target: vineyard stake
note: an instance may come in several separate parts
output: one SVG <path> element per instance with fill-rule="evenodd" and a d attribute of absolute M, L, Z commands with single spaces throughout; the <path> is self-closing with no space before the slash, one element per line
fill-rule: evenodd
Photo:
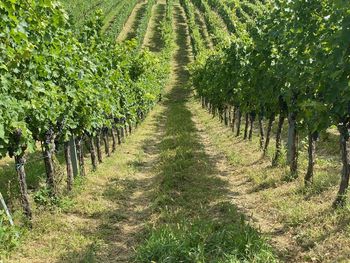
<path fill-rule="evenodd" d="M 75 177 L 79 174 L 79 165 L 77 153 L 75 141 L 74 135 L 70 140 L 69 144 L 70 146 L 71 156 L 73 171 L 74 178 Z"/>
<path fill-rule="evenodd" d="M 14 223 L 9 210 L 6 204 L 1 192 L 0 193 L 0 200 L 3 207 L 8 218 L 9 222 L 11 226 L 14 226 Z"/>

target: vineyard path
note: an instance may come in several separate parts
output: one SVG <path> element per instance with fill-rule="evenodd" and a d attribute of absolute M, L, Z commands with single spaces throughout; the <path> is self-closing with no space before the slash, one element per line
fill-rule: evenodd
<path fill-rule="evenodd" d="M 160 52 L 164 46 L 161 40 L 161 28 L 159 22 L 159 21 L 163 21 L 166 11 L 166 0 L 158 0 L 156 4 L 153 6 L 152 11 L 152 15 L 148 25 L 148 29 L 145 35 L 145 37 L 143 43 L 143 47 L 147 48 L 151 51 L 154 52 Z"/>
<path fill-rule="evenodd" d="M 55 214 L 48 213 L 40 217 L 35 218 L 34 229 L 16 252 L 11 257 L 10 262 L 130 262 L 136 245 L 143 241 L 140 235 L 144 229 L 146 224 L 152 220 L 150 196 L 154 186 L 155 167 L 160 153 L 159 144 L 164 135 L 167 108 L 173 100 L 184 100 L 184 96 L 179 95 L 188 78 L 186 66 L 190 59 L 189 40 L 185 18 L 185 14 L 179 4 L 175 4 L 174 9 L 175 48 L 172 63 L 172 70 L 167 91 L 169 92 L 163 102 L 156 106 L 134 133 L 126 139 L 126 143 L 119 147 L 112 157 L 104 159 L 104 162 L 94 174 L 89 174 L 83 187 L 75 198 L 73 208 L 69 207 L 65 213 Z M 153 9 L 153 15 L 145 37 L 145 45 L 151 48 L 157 45 L 152 41 L 159 41 L 157 18 L 164 16 L 164 1 L 160 0 Z M 135 7 L 124 28 L 119 36 L 118 41 L 126 39 L 134 29 L 137 15 L 146 2 L 139 2 Z M 171 91 L 176 87 L 176 92 Z"/>
<path fill-rule="evenodd" d="M 131 262 L 136 247 L 146 239 L 143 234 L 148 225 L 157 220 L 157 215 L 153 210 L 153 195 L 157 186 L 156 178 L 159 174 L 159 165 L 162 140 L 176 140 L 177 134 L 166 134 L 169 117 L 174 121 L 174 116 L 170 115 L 174 110 L 183 107 L 182 112 L 189 113 L 175 120 L 180 128 L 185 121 L 192 127 L 188 134 L 195 142 L 192 147 L 199 147 L 193 150 L 196 158 L 193 163 L 193 169 L 201 171 L 207 167 L 212 167 L 202 174 L 198 172 L 198 177 L 213 178 L 219 181 L 222 187 L 206 186 L 202 190 L 208 190 L 208 195 L 212 195 L 213 202 L 229 202 L 240 207 L 242 212 L 246 214 L 255 213 L 259 209 L 253 195 L 248 195 L 242 177 L 235 178 L 230 175 L 238 174 L 222 152 L 215 147 L 207 131 L 203 120 L 211 117 L 200 106 L 187 85 L 189 77 L 187 66 L 193 60 L 185 13 L 177 1 L 174 5 L 174 18 L 175 44 L 174 53 L 171 63 L 171 74 L 164 98 L 149 114 L 146 119 L 126 140 L 110 158 L 105 158 L 97 172 L 88 175 L 82 187 L 78 189 L 74 202 L 62 213 L 52 213 L 43 211 L 43 215 L 34 219 L 34 231 L 28 234 L 19 249 L 15 251 L 8 262 L 55 262 L 59 263 L 74 262 Z M 165 13 L 165 0 L 159 0 L 152 10 L 152 15 L 143 44 L 153 51 L 159 51 L 157 46 L 160 36 L 158 30 L 160 19 Z M 134 33 L 138 17 L 147 3 L 141 0 L 135 7 L 117 39 L 119 41 L 127 39 Z M 268 225 L 265 219 L 257 213 L 257 226 Z M 277 242 L 287 247 L 290 240 L 281 238 Z M 264 232 L 273 231 L 277 226 L 271 225 Z M 246 207 L 247 203 L 251 203 L 252 207 Z M 208 40 L 208 46 L 213 45 Z"/>
<path fill-rule="evenodd" d="M 120 42 L 130 39 L 135 36 L 137 27 L 138 25 L 138 21 L 143 12 L 147 5 L 147 1 L 141 0 L 135 6 L 129 17 L 125 23 L 124 27 L 120 33 L 117 38 L 117 41 Z"/>

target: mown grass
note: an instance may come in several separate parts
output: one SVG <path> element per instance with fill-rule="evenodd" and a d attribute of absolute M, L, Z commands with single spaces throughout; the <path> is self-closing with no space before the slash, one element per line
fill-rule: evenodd
<path fill-rule="evenodd" d="M 153 198 L 153 208 L 156 214 L 156 221 L 149 225 L 146 239 L 136 250 L 135 262 L 155 262 L 159 263 L 176 262 L 219 262 L 223 263 L 236 262 L 273 262 L 277 261 L 271 248 L 259 232 L 246 223 L 245 217 L 241 214 L 233 204 L 227 201 L 228 190 L 225 181 L 219 177 L 220 173 L 216 167 L 217 160 L 215 156 L 210 156 L 206 153 L 197 129 L 192 119 L 192 114 L 186 106 L 190 91 L 182 88 L 176 88 L 171 91 L 165 103 L 167 108 L 165 130 L 165 134 L 160 144 L 160 159 L 156 169 L 158 173 L 156 181 L 158 185 Z"/>
<path fill-rule="evenodd" d="M 313 184 L 309 187 L 304 186 L 303 177 L 306 172 L 307 164 L 307 156 L 305 140 L 306 134 L 300 134 L 299 175 L 298 180 L 289 180 L 289 169 L 286 163 L 285 151 L 278 167 L 271 167 L 271 161 L 274 151 L 274 142 L 273 137 L 266 157 L 262 158 L 262 153 L 259 149 L 258 131 L 256 131 L 252 142 L 242 140 L 242 137 L 235 137 L 232 133 L 231 129 L 226 127 L 202 109 L 197 100 L 193 99 L 190 104 L 192 111 L 200 121 L 209 135 L 212 143 L 225 154 L 229 163 L 234 166 L 234 178 L 239 178 L 244 184 L 242 189 L 247 192 L 248 198 L 255 201 L 250 204 L 250 212 L 256 213 L 267 221 L 278 224 L 282 224 L 284 235 L 290 238 L 290 242 L 295 251 L 284 252 L 280 255 L 286 261 L 327 262 L 342 262 L 350 257 L 350 220 L 349 207 L 337 210 L 330 208 L 336 195 L 340 178 L 341 168 L 339 157 L 339 139 L 336 131 L 333 127 L 321 135 L 317 145 L 317 159 Z M 282 139 L 286 142 L 287 130 L 285 125 Z"/>
<path fill-rule="evenodd" d="M 172 80 L 173 89 L 167 94 L 164 103 L 166 110 L 161 118 L 166 120 L 164 127 L 165 133 L 159 145 L 160 151 L 159 159 L 155 169 L 157 173 L 156 180 L 157 186 L 153 194 L 153 219 L 148 225 L 148 231 L 142 234 L 143 242 L 137 247 L 134 262 L 155 262 L 160 263 L 195 262 L 199 263 L 212 262 L 224 263 L 235 262 L 273 262 L 277 261 L 271 248 L 257 230 L 248 225 L 244 216 L 238 212 L 237 207 L 228 201 L 229 190 L 227 184 L 217 166 L 221 157 L 214 154 L 208 154 L 199 132 L 193 120 L 193 115 L 188 106 L 191 91 L 185 88 L 188 74 L 184 67 L 190 61 L 190 52 L 187 48 L 189 45 L 187 37 L 184 15 L 179 7 L 175 6 L 176 13 L 175 18 L 177 38 L 176 43 L 180 49 L 175 53 L 173 65 L 174 73 Z M 232 161 L 236 161 L 233 156 Z"/>
<path fill-rule="evenodd" d="M 137 10 L 136 14 L 135 19 L 132 24 L 130 29 L 127 34 L 125 40 L 130 40 L 136 37 L 137 35 L 137 30 L 140 25 L 141 22 L 146 12 L 147 8 L 147 3 L 143 3 L 140 8 L 140 9 Z"/>
<path fill-rule="evenodd" d="M 14 160 L 7 157 L 0 161 L 0 191 L 3 195 L 8 208 L 15 225 L 11 227 L 8 217 L 3 212 L 3 207 L 0 205 L 0 259 L 8 256 L 12 251 L 18 247 L 28 233 L 28 229 L 29 225 L 27 220 L 22 213 L 22 208 L 20 202 L 20 194 L 18 180 L 15 168 Z M 63 154 L 60 150 L 55 158 L 56 170 L 56 180 L 60 194 L 60 198 L 50 199 L 45 182 L 46 177 L 45 168 L 41 151 L 37 150 L 36 152 L 27 154 L 27 162 L 25 166 L 27 178 L 27 184 L 31 206 L 35 216 L 39 215 L 48 211 L 54 211 L 56 210 L 63 211 L 72 205 L 73 194 L 67 194 L 65 180 L 65 167 Z M 78 176 L 75 183 L 75 192 L 78 193 L 82 182 Z"/>
<path fill-rule="evenodd" d="M 144 172 L 144 164 L 150 157 L 146 148 L 155 144 L 148 139 L 155 134 L 154 116 L 161 112 L 161 107 L 157 106 L 150 115 L 114 154 L 109 158 L 104 158 L 104 162 L 99 166 L 97 171 L 93 173 L 89 172 L 86 177 L 80 180 L 76 180 L 73 193 L 61 199 L 60 204 L 50 209 L 46 207 L 34 207 L 34 213 L 33 230 L 22 233 L 20 244 L 9 254 L 0 254 L 0 258 L 10 262 L 102 262 L 115 262 L 116 258 L 125 258 L 129 257 L 125 248 L 124 242 L 134 239 L 133 232 L 127 236 L 122 231 L 122 225 L 132 218 L 136 224 L 142 225 L 142 216 L 146 216 L 148 212 L 138 209 L 143 206 L 147 207 L 147 200 L 143 194 L 136 198 L 132 197 L 133 193 L 141 188 L 145 188 L 150 183 L 148 179 L 139 178 L 136 174 Z M 129 262 L 126 258 L 123 262 Z M 139 218 L 140 222 L 135 219 Z"/>
<path fill-rule="evenodd" d="M 247 225 L 241 217 L 236 212 L 231 210 L 230 218 L 223 219 L 214 221 L 210 220 L 197 219 L 190 222 L 186 221 L 180 222 L 176 224 L 167 224 L 157 230 L 152 232 L 146 243 L 139 249 L 138 253 L 137 262 L 149 262 L 152 260 L 156 262 L 219 262 L 223 263 L 240 262 L 274 262 L 275 258 L 271 252 L 270 248 L 254 229 Z"/>

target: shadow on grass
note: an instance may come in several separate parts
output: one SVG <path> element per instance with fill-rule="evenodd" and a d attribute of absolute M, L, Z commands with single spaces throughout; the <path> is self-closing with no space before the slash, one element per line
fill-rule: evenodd
<path fill-rule="evenodd" d="M 99 250 L 99 248 L 98 244 L 94 243 L 92 243 L 84 248 L 83 250 L 78 250 L 71 253 L 68 256 L 61 260 L 56 262 L 74 263 L 92 263 L 96 262 L 96 258 L 97 250 Z"/>
<path fill-rule="evenodd" d="M 162 34 L 161 23 L 164 19 L 166 10 L 166 5 L 164 4 L 159 4 L 155 6 L 155 10 L 154 17 L 153 19 L 156 26 L 155 26 L 153 34 L 150 41 L 149 50 L 153 52 L 159 52 L 164 48 L 164 44 L 162 40 Z"/>
<path fill-rule="evenodd" d="M 148 228 L 147 238 L 137 249 L 135 262 L 235 262 L 239 260 L 251 260 L 255 262 L 271 262 L 275 260 L 271 250 L 259 233 L 245 222 L 244 216 L 237 211 L 237 207 L 227 201 L 229 195 L 235 195 L 228 188 L 227 182 L 218 176 L 224 174 L 218 170 L 217 165 L 223 157 L 208 154 L 193 120 L 193 115 L 186 105 L 190 96 L 190 90 L 184 88 L 188 78 L 186 66 L 189 61 L 190 53 L 188 49 L 186 22 L 179 7 L 175 6 L 175 16 L 177 37 L 176 42 L 180 48 L 175 55 L 175 77 L 172 90 L 167 95 L 164 100 L 166 120 L 165 133 L 160 145 L 160 154 L 156 179 L 157 188 L 153 197 L 153 207 L 158 216 L 156 221 Z"/>
<path fill-rule="evenodd" d="M 130 40 L 136 37 L 137 35 L 137 28 L 138 28 L 143 17 L 146 11 L 147 7 L 147 3 L 143 3 L 141 7 L 138 9 L 136 14 L 135 19 L 131 27 L 131 28 L 127 34 L 125 41 L 126 40 Z"/>
<path fill-rule="evenodd" d="M 95 212 L 77 214 L 83 218 L 87 218 L 93 220 L 95 227 L 88 227 L 82 226 L 76 232 L 83 236 L 83 240 L 90 240 L 85 244 L 73 248 L 69 247 L 67 252 L 62 254 L 61 258 L 56 263 L 77 262 L 130 262 L 130 252 L 135 243 L 141 242 L 144 235 L 143 222 L 147 221 L 151 209 L 147 203 L 145 204 L 145 194 L 136 194 L 140 188 L 144 188 L 146 193 L 151 190 L 152 182 L 152 178 L 145 178 L 131 179 L 127 178 L 113 178 L 109 180 L 108 186 L 102 193 L 101 197 L 96 197 L 96 205 L 100 205 L 108 200 L 116 203 L 111 207 L 103 207 Z"/>

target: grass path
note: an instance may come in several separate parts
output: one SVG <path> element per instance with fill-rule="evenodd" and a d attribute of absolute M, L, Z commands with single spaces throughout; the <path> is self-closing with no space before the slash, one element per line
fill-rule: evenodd
<path fill-rule="evenodd" d="M 219 166 L 228 172 L 228 176 L 224 179 L 231 190 L 229 202 L 235 205 L 241 213 L 246 215 L 251 225 L 258 229 L 267 237 L 282 262 L 348 262 L 350 255 L 348 230 L 341 229 L 350 222 L 348 208 L 336 212 L 330 208 L 330 204 L 336 192 L 333 181 L 337 181 L 337 177 L 325 177 L 321 171 L 317 176 L 314 186 L 308 190 L 304 188 L 302 177 L 295 181 L 290 182 L 286 178 L 289 169 L 284 165 L 276 167 L 271 167 L 273 148 L 266 158 L 261 157 L 262 153 L 259 148 L 259 136 L 253 137 L 253 142 L 246 141 L 239 137 L 234 136 L 230 127 L 226 127 L 205 110 L 201 106 L 196 99 L 192 98 L 188 104 L 197 127 L 201 134 L 202 141 L 208 151 L 216 152 L 219 156 Z M 319 157 L 319 169 L 328 169 L 326 175 L 333 170 L 324 166 L 334 167 L 331 163 L 325 162 Z M 300 163 L 305 166 L 305 162 Z"/>
<path fill-rule="evenodd" d="M 147 1 L 141 0 L 140 2 L 136 4 L 132 12 L 126 22 L 122 30 L 118 36 L 117 39 L 118 42 L 121 42 L 125 40 L 129 40 L 135 37 L 136 36 L 136 32 L 138 25 L 139 21 L 141 20 L 142 16 L 146 9 L 147 5 Z"/>
<path fill-rule="evenodd" d="M 235 138 L 232 134 L 231 128 L 226 127 L 217 120 L 213 120 L 212 116 L 202 108 L 198 101 L 194 99 L 190 101 L 189 106 L 194 116 L 193 118 L 201 135 L 202 141 L 206 146 L 206 150 L 210 153 L 218 156 L 220 170 L 226 171 L 227 175 L 224 179 L 232 191 L 229 195 L 229 201 L 235 205 L 241 213 L 248 215 L 249 222 L 271 239 L 271 243 L 274 247 L 280 258 L 288 262 L 295 261 L 300 251 L 295 241 L 287 230 L 276 218 L 276 211 L 263 205 L 264 199 L 260 191 L 257 190 L 247 174 L 247 170 L 252 172 L 261 170 L 261 166 L 268 166 L 269 164 L 264 160 L 260 159 L 261 152 L 257 147 L 253 146 L 239 138 Z M 246 157 L 250 154 L 250 158 Z"/>
<path fill-rule="evenodd" d="M 172 74 L 169 91 L 165 96 L 163 104 L 165 108 L 164 116 L 165 124 L 161 124 L 164 134 L 158 145 L 160 154 L 154 169 L 155 177 L 155 184 L 151 197 L 153 206 L 152 215 L 145 232 L 145 238 L 137 248 L 136 253 L 136 262 L 237 262 L 237 260 L 247 260 L 247 262 L 274 262 L 274 257 L 269 247 L 259 235 L 256 230 L 245 224 L 243 217 L 231 200 L 236 193 L 229 188 L 230 184 L 227 180 L 233 169 L 227 162 L 223 154 L 216 150 L 203 132 L 198 117 L 194 113 L 193 108 L 197 103 L 192 96 L 192 91 L 186 87 L 189 75 L 187 69 L 188 63 L 192 61 L 192 53 L 184 11 L 179 4 L 174 4 L 174 27 L 176 31 L 176 49 L 172 64 Z"/>
<path fill-rule="evenodd" d="M 160 115 L 164 110 L 164 106 L 158 105 L 146 120 L 118 151 L 112 157 L 105 160 L 96 173 L 89 174 L 86 181 L 66 209 L 52 213 L 43 211 L 41 216 L 36 218 L 34 222 L 34 230 L 28 234 L 20 249 L 13 254 L 9 262 L 128 262 L 134 246 L 140 238 L 140 233 L 149 214 L 149 192 L 152 187 L 153 174 L 151 171 L 158 153 L 157 140 L 162 132 L 158 129 L 161 119 Z"/>
<path fill-rule="evenodd" d="M 164 46 L 164 43 L 162 43 L 161 38 L 161 33 L 162 35 L 159 21 L 163 21 L 165 15 L 166 9 L 166 0 L 158 0 L 158 1 L 152 8 L 152 16 L 148 25 L 148 28 L 144 38 L 143 47 L 147 47 L 150 51 L 155 52 L 160 52 Z"/>
<path fill-rule="evenodd" d="M 203 16 L 199 9 L 195 6 L 194 5 L 195 10 L 195 14 L 196 22 L 201 30 L 200 31 L 202 37 L 206 44 L 206 47 L 210 49 L 213 49 L 214 46 L 211 38 L 208 32 L 208 29 L 205 23 L 204 17 Z"/>

